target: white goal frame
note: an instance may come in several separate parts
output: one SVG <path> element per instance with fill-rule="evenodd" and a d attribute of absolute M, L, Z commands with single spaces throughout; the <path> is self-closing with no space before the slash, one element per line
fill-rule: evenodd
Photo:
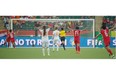
<path fill-rule="evenodd" d="M 11 24 L 10 29 L 13 29 L 13 20 L 19 20 L 32 21 L 48 21 L 46 22 L 51 21 L 74 21 L 85 20 L 89 20 L 93 21 L 93 42 L 92 40 L 93 44 L 93 48 L 95 48 L 95 39 L 94 41 L 95 35 L 95 19 L 11 19 Z"/>

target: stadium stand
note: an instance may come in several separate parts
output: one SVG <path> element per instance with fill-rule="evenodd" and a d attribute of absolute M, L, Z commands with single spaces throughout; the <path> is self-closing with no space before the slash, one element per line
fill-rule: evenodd
<path fill-rule="evenodd" d="M 116 18 L 115 16 L 104 16 L 103 19 L 103 23 L 106 23 L 107 27 L 112 28 L 116 22 L 115 18 Z"/>
<path fill-rule="evenodd" d="M 19 18 L 28 19 L 95 19 L 96 21 L 95 23 L 96 27 L 97 32 L 99 30 L 97 30 L 101 25 L 102 23 L 106 23 L 109 28 L 112 28 L 115 24 L 116 26 L 116 17 L 114 16 L 95 16 L 97 17 L 93 16 L 4 16 L 6 17 L 2 16 L 0 18 L 0 30 L 7 29 L 5 24 L 4 19 L 5 18 L 11 19 L 12 18 L 16 18 L 21 19 Z M 13 29 L 17 31 L 17 30 L 21 30 L 20 31 L 17 35 L 20 35 L 18 34 L 23 35 L 29 35 L 27 34 L 31 35 L 35 35 L 35 30 L 36 32 L 35 26 L 35 22 L 31 21 L 15 21 L 13 25 Z M 75 27 L 76 23 L 67 22 L 66 25 L 62 26 L 60 24 L 61 27 L 65 27 L 65 28 L 68 33 L 66 34 L 71 35 L 72 33 L 68 28 L 68 27 L 73 28 Z M 53 23 L 53 28 L 51 28 L 50 34 L 51 34 L 53 29 L 54 29 L 55 25 Z M 83 24 L 84 25 L 84 23 L 85 22 L 81 22 L 80 25 L 81 25 L 81 23 Z M 89 33 L 87 32 L 82 32 L 85 33 Z M 52 25 L 52 24 L 48 24 L 51 25 Z M 88 25 L 90 25 L 89 23 Z M 84 27 L 85 27 L 85 26 L 82 26 Z M 89 29 L 88 27 L 87 29 Z"/>
<path fill-rule="evenodd" d="M 17 35 L 35 35 L 35 31 L 36 33 L 38 32 L 39 34 L 38 30 L 36 31 L 35 26 L 35 22 L 31 21 L 25 21 L 25 23 L 20 22 L 22 21 L 17 21 L 17 23 L 13 24 L 13 25 L 14 30 L 18 31 L 17 30 L 21 31 L 16 34 Z M 90 19 L 88 18 L 92 19 L 96 17 L 93 16 L 36 16 L 36 19 Z M 66 31 L 67 33 L 68 31 L 67 35 L 71 35 L 73 34 L 72 30 L 70 33 L 70 29 L 69 31 L 68 27 L 73 28 L 77 25 L 81 25 L 81 24 L 85 25 L 87 23 L 83 22 L 80 22 L 80 24 L 78 24 L 70 22 L 66 22 L 62 25 L 61 26 L 59 22 L 57 25 L 61 27 L 65 27 Z M 50 35 L 52 35 L 52 30 L 54 29 L 55 25 L 54 23 L 53 25 L 53 29 L 52 27 L 51 30 L 49 34 Z M 84 32 L 81 33 L 84 34 L 85 33 L 86 34 L 90 32 L 88 31 Z M 82 29 L 86 26 L 82 26 L 81 29 Z M 91 29 L 89 28 L 91 26 L 89 26 L 88 27 L 88 28 L 85 29 Z M 50 24 L 48 25 L 52 25 L 53 24 Z M 92 24 L 87 24 L 90 25 Z"/>
<path fill-rule="evenodd" d="M 1 16 L 0 17 L 0 30 L 4 30 L 5 29 L 4 24 L 4 23 Z"/>

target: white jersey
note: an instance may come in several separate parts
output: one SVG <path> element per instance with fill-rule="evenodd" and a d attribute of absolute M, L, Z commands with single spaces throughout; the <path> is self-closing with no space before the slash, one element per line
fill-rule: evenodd
<path fill-rule="evenodd" d="M 48 33 L 50 29 L 49 27 L 47 30 L 46 28 L 46 33 L 44 37 L 43 35 L 44 31 L 40 29 L 40 31 L 42 34 L 42 40 L 48 40 Z"/>
<path fill-rule="evenodd" d="M 59 34 L 61 33 L 57 30 L 55 30 L 54 32 L 53 30 L 53 35 L 54 39 L 59 39 Z"/>

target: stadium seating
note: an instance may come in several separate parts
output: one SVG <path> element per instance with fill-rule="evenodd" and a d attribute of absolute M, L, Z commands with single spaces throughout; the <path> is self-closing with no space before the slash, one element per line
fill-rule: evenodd
<path fill-rule="evenodd" d="M 108 18 L 110 22 L 108 24 L 106 21 L 106 23 L 107 27 L 112 28 L 113 23 L 112 25 L 111 22 L 112 20 L 114 23 L 115 17 L 116 16 L 104 16 L 104 19 L 107 21 Z"/>
<path fill-rule="evenodd" d="M 2 21 L 2 17 L 0 17 L 0 30 L 4 30 L 5 29 L 3 19 Z"/>
<path fill-rule="evenodd" d="M 20 25 L 14 24 L 13 26 L 14 30 L 21 30 L 19 34 L 16 35 L 33 35 L 35 34 L 34 29 L 35 31 L 34 26 L 35 28 L 35 23 L 31 21 L 26 21 L 25 23 Z M 83 16 L 56 16 L 60 19 L 82 19 L 82 17 Z M 87 26 L 87 28 L 85 29 L 91 30 L 91 26 Z M 89 19 L 88 18 L 90 17 L 88 16 L 84 16 L 83 18 Z M 37 19 L 41 19 L 41 17 L 40 16 L 36 16 Z M 67 34 L 70 35 L 74 33 L 70 32 Z M 49 32 L 52 33 L 52 32 L 53 31 Z M 83 21 L 84 26 L 86 23 L 84 25 L 84 23 Z M 90 25 L 92 24 L 87 24 Z M 30 31 L 29 33 L 27 32 Z M 83 28 L 82 27 L 82 29 L 83 29 Z M 85 33 L 85 32 L 84 31 L 84 33 Z M 88 33 L 88 32 L 87 31 L 87 33 Z M 29 34 L 27 34 L 27 33 L 28 33 Z"/>

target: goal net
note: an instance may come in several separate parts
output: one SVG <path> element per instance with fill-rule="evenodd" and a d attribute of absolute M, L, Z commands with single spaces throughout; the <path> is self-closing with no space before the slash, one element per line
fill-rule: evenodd
<path fill-rule="evenodd" d="M 24 36 L 22 37 L 27 36 L 32 36 L 33 38 L 36 37 L 40 36 L 42 34 L 39 32 L 39 28 L 43 26 L 44 25 L 45 25 L 49 28 L 50 26 L 49 36 L 52 36 L 52 33 L 55 27 L 58 27 L 59 30 L 61 30 L 61 28 L 64 28 L 66 32 L 66 38 L 68 42 L 70 37 L 70 43 L 73 45 L 74 42 L 72 38 L 73 38 L 73 31 L 71 30 L 75 29 L 76 26 L 78 26 L 81 31 L 81 47 L 95 47 L 94 45 L 94 41 L 93 39 L 95 35 L 94 34 L 95 30 L 94 32 L 94 19 L 11 19 L 11 29 L 13 29 L 15 33 L 15 36 L 19 37 Z"/>

